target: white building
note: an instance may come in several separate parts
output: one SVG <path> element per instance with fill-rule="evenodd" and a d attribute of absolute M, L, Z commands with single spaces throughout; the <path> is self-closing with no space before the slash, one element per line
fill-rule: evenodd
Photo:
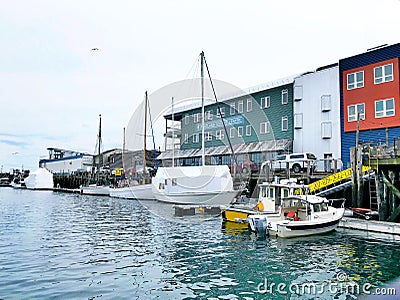
<path fill-rule="evenodd" d="M 315 154 L 319 160 L 317 170 L 329 170 L 333 169 L 335 165 L 334 161 L 330 164 L 330 159 L 338 160 L 337 167 L 342 168 L 341 159 L 340 108 L 339 75 L 339 69 L 337 64 L 319 68 L 315 71 L 306 73 L 297 77 L 294 83 L 294 131 L 293 152 L 311 152 Z"/>

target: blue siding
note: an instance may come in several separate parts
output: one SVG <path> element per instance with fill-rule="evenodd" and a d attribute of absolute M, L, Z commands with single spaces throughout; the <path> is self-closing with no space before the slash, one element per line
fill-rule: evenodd
<path fill-rule="evenodd" d="M 341 149 L 342 159 L 344 167 L 350 164 L 350 147 L 355 147 L 355 140 L 356 132 L 352 132 L 344 133 L 344 122 L 343 85 L 343 72 L 347 70 L 364 66 L 395 58 L 400 56 L 400 43 L 364 53 L 340 60 L 339 61 L 340 98 L 340 112 L 341 134 Z M 384 129 L 360 131 L 359 140 L 360 143 L 367 142 L 371 142 L 376 144 L 385 143 L 386 137 L 386 132 L 384 128 Z M 389 137 L 389 143 L 400 136 L 400 127 L 390 128 L 388 133 Z"/>

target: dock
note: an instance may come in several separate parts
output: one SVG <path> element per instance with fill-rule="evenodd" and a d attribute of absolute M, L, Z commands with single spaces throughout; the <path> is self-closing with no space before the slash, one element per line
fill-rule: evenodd
<path fill-rule="evenodd" d="M 339 223 L 339 227 L 349 229 L 353 229 L 371 232 L 381 233 L 395 235 L 400 235 L 400 224 L 398 223 L 383 221 L 366 220 L 346 217 L 343 217 Z"/>

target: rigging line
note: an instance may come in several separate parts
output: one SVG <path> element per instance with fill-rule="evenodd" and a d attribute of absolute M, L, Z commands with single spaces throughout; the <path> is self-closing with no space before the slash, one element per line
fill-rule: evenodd
<path fill-rule="evenodd" d="M 237 156 L 236 155 L 234 151 L 233 146 L 231 142 L 229 137 L 224 119 L 221 112 L 219 103 L 211 77 L 207 62 L 205 57 L 204 56 L 204 61 L 207 71 L 208 76 L 210 80 L 210 82 L 217 105 L 219 115 L 221 118 L 221 119 L 229 145 L 231 150 L 235 165 L 238 166 Z M 244 182 L 243 177 L 241 172 L 239 172 L 240 180 L 242 184 Z"/>
<path fill-rule="evenodd" d="M 152 121 L 150 106 L 149 99 L 147 96 L 148 109 L 150 125 L 152 134 L 153 148 L 153 153 L 155 161 L 155 166 L 156 172 L 158 169 L 158 164 L 156 148 L 155 143 L 154 133 Z"/>

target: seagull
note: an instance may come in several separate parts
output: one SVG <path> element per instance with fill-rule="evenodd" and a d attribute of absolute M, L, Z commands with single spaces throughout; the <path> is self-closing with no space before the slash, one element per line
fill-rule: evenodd
<path fill-rule="evenodd" d="M 90 50 L 95 51 L 100 50 L 97 48 L 93 48 Z"/>

